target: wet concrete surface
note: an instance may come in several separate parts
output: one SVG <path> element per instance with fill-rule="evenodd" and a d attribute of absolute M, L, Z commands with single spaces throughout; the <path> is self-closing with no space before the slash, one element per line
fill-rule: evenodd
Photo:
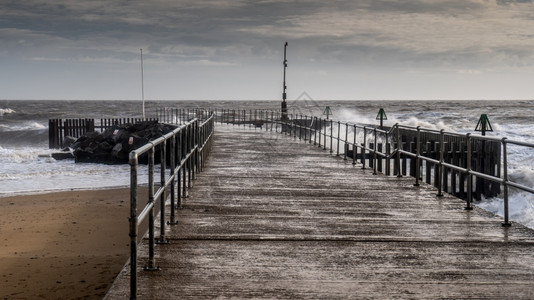
<path fill-rule="evenodd" d="M 156 261 L 162 270 L 155 272 L 142 271 L 149 251 L 144 241 L 138 256 L 138 299 L 199 299 L 222 298 L 284 299 L 442 299 L 534 299 L 534 231 L 517 224 L 509 228 L 501 226 L 502 218 L 477 208 L 472 211 L 464 210 L 465 202 L 452 196 L 436 197 L 436 189 L 427 185 L 413 186 L 414 178 L 386 177 L 332 155 L 318 147 L 281 134 L 234 126 L 217 126 L 213 152 L 203 173 L 199 174 L 182 208 L 176 211 L 179 224 L 169 228 L 166 233 L 171 243 L 156 246 Z M 108 294 L 107 299 L 127 299 L 129 295 L 129 265 L 127 265 Z"/>

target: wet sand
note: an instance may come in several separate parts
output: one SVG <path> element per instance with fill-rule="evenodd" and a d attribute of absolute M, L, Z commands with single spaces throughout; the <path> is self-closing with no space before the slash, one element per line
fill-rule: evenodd
<path fill-rule="evenodd" d="M 128 219 L 129 213 L 129 189 L 112 189 L 108 190 L 59 192 L 39 195 L 20 196 L 0 198 L 0 299 L 102 299 L 129 257 Z"/>

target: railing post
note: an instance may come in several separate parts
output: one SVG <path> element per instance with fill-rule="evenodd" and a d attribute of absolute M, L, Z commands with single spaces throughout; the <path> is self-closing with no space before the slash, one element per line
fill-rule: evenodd
<path fill-rule="evenodd" d="M 137 208 L 137 182 L 138 164 L 138 160 L 137 156 L 134 157 L 130 156 L 129 162 L 131 168 L 130 177 L 130 213 L 129 222 L 130 252 L 130 299 L 137 299 L 137 239 L 138 231 Z"/>
<path fill-rule="evenodd" d="M 341 128 L 340 124 L 341 124 L 339 120 L 338 122 L 338 126 L 337 137 L 336 156 L 339 156 L 339 152 L 340 136 L 340 126 Z"/>
<path fill-rule="evenodd" d="M 187 161 L 186 157 L 188 152 L 187 151 L 187 125 L 186 125 L 181 132 L 181 147 L 182 151 L 181 156 L 181 162 L 179 163 L 183 164 L 181 168 L 182 176 L 182 198 L 187 198 Z"/>
<path fill-rule="evenodd" d="M 308 140 L 311 145 L 312 142 L 312 126 L 314 126 L 314 121 L 313 116 L 310 116 L 310 121 L 309 126 L 307 120 L 307 115 L 306 117 L 306 123 L 308 126 L 306 126 L 307 134 L 305 135 L 310 137 L 309 138 Z"/>
<path fill-rule="evenodd" d="M 176 137 L 174 134 L 171 138 L 170 142 L 170 175 L 173 179 L 171 180 L 170 193 L 171 199 L 170 218 L 169 225 L 175 225 L 179 222 L 176 222 L 175 209 L 175 205 L 176 199 L 175 195 L 176 175 L 175 168 L 176 170 Z"/>
<path fill-rule="evenodd" d="M 378 129 L 374 128 L 374 139 L 373 156 L 373 175 L 377 175 L 377 164 L 378 166 L 377 159 L 377 130 Z"/>
<path fill-rule="evenodd" d="M 503 186 L 504 208 L 504 221 L 502 224 L 503 227 L 510 227 L 511 223 L 509 221 L 509 201 L 508 172 L 507 149 L 507 145 L 506 138 L 502 138 L 503 156 Z"/>
<path fill-rule="evenodd" d="M 390 157 L 391 151 L 390 152 L 391 144 L 389 138 L 389 132 L 388 130 L 385 134 L 386 148 L 386 176 L 390 176 L 391 174 L 391 161 Z"/>
<path fill-rule="evenodd" d="M 292 113 L 291 115 L 291 122 L 292 126 L 291 126 L 293 129 L 293 136 L 295 139 L 296 141 L 297 137 L 297 126 L 298 128 L 297 122 L 294 121 L 297 120 L 297 114 L 293 115 Z"/>
<path fill-rule="evenodd" d="M 321 148 L 321 141 L 322 131 L 322 127 L 323 123 L 322 118 L 317 119 L 319 120 L 319 124 L 318 141 L 318 147 Z"/>
<path fill-rule="evenodd" d="M 356 144 L 357 142 L 357 137 L 356 139 L 357 133 L 357 127 L 355 123 L 353 126 L 353 160 L 352 164 L 354 165 L 356 164 L 357 148 Z"/>
<path fill-rule="evenodd" d="M 193 151 L 192 156 L 193 154 L 193 160 L 192 179 L 195 180 L 196 178 L 196 174 L 198 170 L 198 130 L 199 120 L 197 119 L 192 125 L 193 134 L 192 138 L 192 143 Z"/>
<path fill-rule="evenodd" d="M 439 166 L 438 187 L 438 194 L 435 196 L 442 197 L 443 195 L 443 188 L 444 168 L 443 164 L 444 162 L 444 148 L 445 150 L 444 143 L 444 129 L 440 129 L 440 159 Z"/>
<path fill-rule="evenodd" d="M 166 140 L 164 140 L 160 146 L 161 147 L 160 152 L 160 185 L 163 189 L 161 193 L 160 200 L 160 235 L 156 243 L 159 244 L 167 244 L 170 242 L 166 239 L 165 232 L 166 223 L 165 220 L 165 209 L 166 195 L 164 187 L 166 182 L 165 178 L 166 178 L 165 174 L 166 168 Z"/>
<path fill-rule="evenodd" d="M 330 128 L 331 126 L 330 135 L 330 153 L 333 153 L 333 120 L 330 120 Z"/>
<path fill-rule="evenodd" d="M 420 155 L 420 140 L 421 136 L 420 131 L 420 126 L 417 126 L 417 136 L 416 155 L 416 168 L 415 173 L 416 181 L 414 185 L 414 186 L 418 186 L 421 184 L 419 183 L 420 177 L 420 162 L 421 164 Z"/>
<path fill-rule="evenodd" d="M 188 147 L 187 154 L 189 155 L 188 162 L 188 187 L 190 188 L 192 187 L 192 183 L 193 169 L 194 168 L 193 161 L 193 156 L 192 154 L 194 133 L 192 128 L 193 128 L 192 124 L 190 123 L 187 128 L 188 133 L 187 138 L 187 143 Z M 234 111 L 234 126 L 235 124 L 235 109 Z"/>
<path fill-rule="evenodd" d="M 154 208 L 152 208 L 149 214 L 149 222 L 148 227 L 149 238 L 148 242 L 149 246 L 149 256 L 147 264 L 144 268 L 144 270 L 149 271 L 157 270 L 158 269 L 155 262 L 155 255 L 154 248 L 155 240 L 154 217 Z M 153 145 L 148 153 L 148 164 L 149 162 L 148 171 L 148 204 L 154 204 L 154 160 L 155 150 Z"/>
<path fill-rule="evenodd" d="M 366 159 L 365 161 L 366 152 L 367 134 L 367 129 L 364 125 L 363 129 L 364 133 L 363 141 L 363 145 L 361 153 L 361 159 L 363 166 L 362 164 L 362 169 L 366 169 Z"/>
<path fill-rule="evenodd" d="M 401 151 L 400 153 L 401 148 L 400 135 L 400 130 L 398 122 L 395 126 L 396 126 L 397 130 L 397 138 L 396 136 L 397 142 L 397 152 L 396 163 L 398 172 L 397 177 L 402 177 L 401 158 Z"/>
<path fill-rule="evenodd" d="M 467 175 L 467 204 L 465 208 L 467 210 L 471 210 L 473 209 L 471 205 L 472 203 L 472 176 L 471 171 L 472 171 L 471 167 L 472 163 L 472 148 L 471 135 L 472 134 L 468 133 L 466 134 L 467 140 L 467 159 L 466 163 Z"/>
<path fill-rule="evenodd" d="M 327 135 L 327 129 L 326 127 L 328 123 L 328 120 L 327 119 L 323 120 L 323 121 L 325 125 L 325 127 L 323 133 L 323 150 L 326 150 L 327 138 L 326 139 Z"/>
<path fill-rule="evenodd" d="M 348 123 L 345 123 L 346 126 L 345 130 L 346 130 L 345 134 L 345 138 L 344 143 L 345 144 L 344 151 L 344 160 L 347 160 L 348 143 Z"/>
<path fill-rule="evenodd" d="M 183 167 L 181 167 L 182 162 L 183 150 L 183 141 L 182 137 L 183 133 L 181 129 L 177 134 L 176 139 L 177 137 L 176 149 L 177 153 L 176 154 L 176 163 L 180 166 L 176 174 L 177 178 L 176 180 L 177 182 L 177 207 L 180 208 L 182 207 L 182 185 L 181 181 L 182 179 L 182 175 L 181 175 Z"/>
<path fill-rule="evenodd" d="M 302 122 L 303 118 L 302 114 L 300 114 L 300 118 L 298 119 L 298 123 L 297 123 L 299 127 L 299 140 L 302 140 L 302 136 L 303 126 Z"/>
<path fill-rule="evenodd" d="M 311 126 L 310 124 L 310 127 L 311 129 L 313 124 L 314 140 L 314 145 L 317 145 L 317 119 L 318 121 L 317 117 L 311 117 L 312 121 L 311 120 L 312 124 Z"/>

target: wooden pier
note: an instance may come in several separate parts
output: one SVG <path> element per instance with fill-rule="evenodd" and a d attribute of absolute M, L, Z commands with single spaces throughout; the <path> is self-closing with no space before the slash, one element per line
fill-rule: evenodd
<path fill-rule="evenodd" d="M 213 151 L 202 173 L 198 174 L 181 209 L 176 210 L 177 225 L 172 225 L 165 234 L 170 244 L 157 245 L 156 263 L 161 269 L 157 271 L 143 271 L 149 251 L 144 241 L 138 254 L 138 299 L 210 299 L 214 298 L 289 299 L 434 299 L 440 298 L 463 299 L 534 299 L 534 231 L 517 224 L 510 227 L 501 227 L 502 218 L 479 209 L 465 210 L 466 202 L 447 194 L 438 198 L 434 186 L 423 183 L 416 187 L 412 178 L 374 175 L 372 169 L 364 169 L 317 146 L 283 134 L 247 127 L 220 125 L 216 129 Z M 130 297 L 129 264 L 119 275 L 105 299 L 126 299 Z"/>

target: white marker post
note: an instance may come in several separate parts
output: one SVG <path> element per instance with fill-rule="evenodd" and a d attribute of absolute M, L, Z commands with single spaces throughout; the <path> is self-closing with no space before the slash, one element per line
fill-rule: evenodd
<path fill-rule="evenodd" d="M 141 55 L 141 68 L 142 86 L 142 120 L 145 121 L 145 107 L 144 90 L 144 82 L 143 65 L 143 59 L 142 48 L 140 49 Z"/>

